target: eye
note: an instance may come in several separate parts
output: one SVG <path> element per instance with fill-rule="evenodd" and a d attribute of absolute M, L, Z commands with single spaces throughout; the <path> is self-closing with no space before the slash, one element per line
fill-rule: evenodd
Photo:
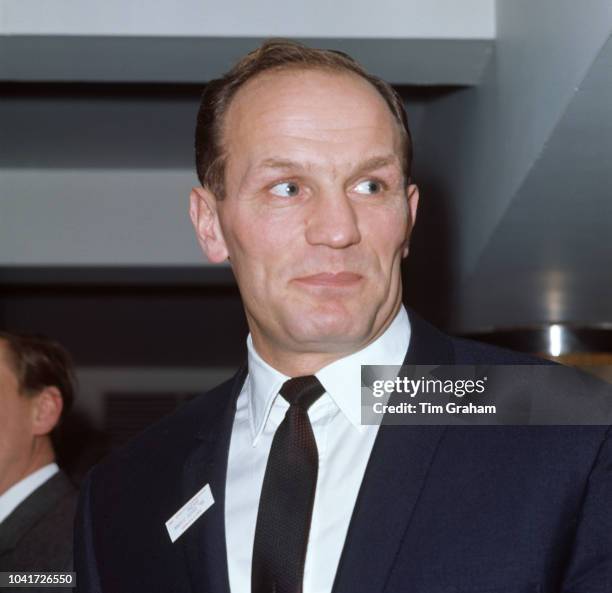
<path fill-rule="evenodd" d="M 355 192 L 363 194 L 376 194 L 381 192 L 383 188 L 382 183 L 375 180 L 366 180 L 361 182 L 355 186 Z"/>
<path fill-rule="evenodd" d="M 272 187 L 270 191 L 275 195 L 281 197 L 292 197 L 296 196 L 299 192 L 299 187 L 297 183 L 293 182 L 283 182 L 277 184 Z"/>

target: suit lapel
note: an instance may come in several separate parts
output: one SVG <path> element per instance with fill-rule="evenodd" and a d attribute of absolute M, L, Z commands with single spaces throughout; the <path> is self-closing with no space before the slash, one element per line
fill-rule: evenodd
<path fill-rule="evenodd" d="M 445 426 L 381 426 L 375 441 L 352 516 L 332 591 L 336 593 L 379 593 L 383 591 L 390 572 L 416 506 L 438 445 L 445 430 Z M 413 312 L 409 311 L 411 326 L 410 345 L 404 364 L 451 364 L 453 360 L 452 344 L 449 338 L 424 321 Z"/>
<path fill-rule="evenodd" d="M 229 585 L 226 550 L 224 510 L 225 504 L 225 486 L 229 448 L 237 398 L 247 373 L 246 364 L 236 374 L 230 386 L 230 392 L 222 394 L 222 398 L 218 405 L 211 409 L 206 407 L 205 423 L 198 438 L 199 442 L 185 462 L 182 481 L 183 497 L 185 502 L 208 483 L 215 502 L 180 538 L 186 555 L 193 592 L 206 593 L 229 593 Z"/>

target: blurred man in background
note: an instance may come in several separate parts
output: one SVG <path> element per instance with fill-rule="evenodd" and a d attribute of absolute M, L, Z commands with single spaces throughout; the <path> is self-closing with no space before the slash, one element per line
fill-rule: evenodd
<path fill-rule="evenodd" d="M 53 441 L 59 425 L 71 407 L 74 395 L 73 369 L 69 355 L 58 343 L 43 337 L 4 332 L 0 332 L 0 571 L 68 571 L 72 569 L 72 527 L 78 491 L 57 464 Z"/>

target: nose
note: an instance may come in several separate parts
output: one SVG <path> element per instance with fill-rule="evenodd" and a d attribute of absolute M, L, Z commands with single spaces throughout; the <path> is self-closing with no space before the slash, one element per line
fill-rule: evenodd
<path fill-rule="evenodd" d="M 360 241 L 361 237 L 358 224 L 358 218 L 355 206 L 343 190 L 328 190 L 317 195 L 316 199 L 312 200 L 306 227 L 306 240 L 312 245 L 325 245 L 337 249 L 345 248 Z"/>

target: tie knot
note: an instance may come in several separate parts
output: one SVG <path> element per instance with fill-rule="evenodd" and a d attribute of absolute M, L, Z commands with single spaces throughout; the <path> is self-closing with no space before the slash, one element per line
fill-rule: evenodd
<path fill-rule="evenodd" d="M 314 375 L 309 375 L 292 378 L 286 381 L 280 389 L 280 393 L 287 402 L 292 406 L 297 406 L 306 411 L 326 390 Z"/>

